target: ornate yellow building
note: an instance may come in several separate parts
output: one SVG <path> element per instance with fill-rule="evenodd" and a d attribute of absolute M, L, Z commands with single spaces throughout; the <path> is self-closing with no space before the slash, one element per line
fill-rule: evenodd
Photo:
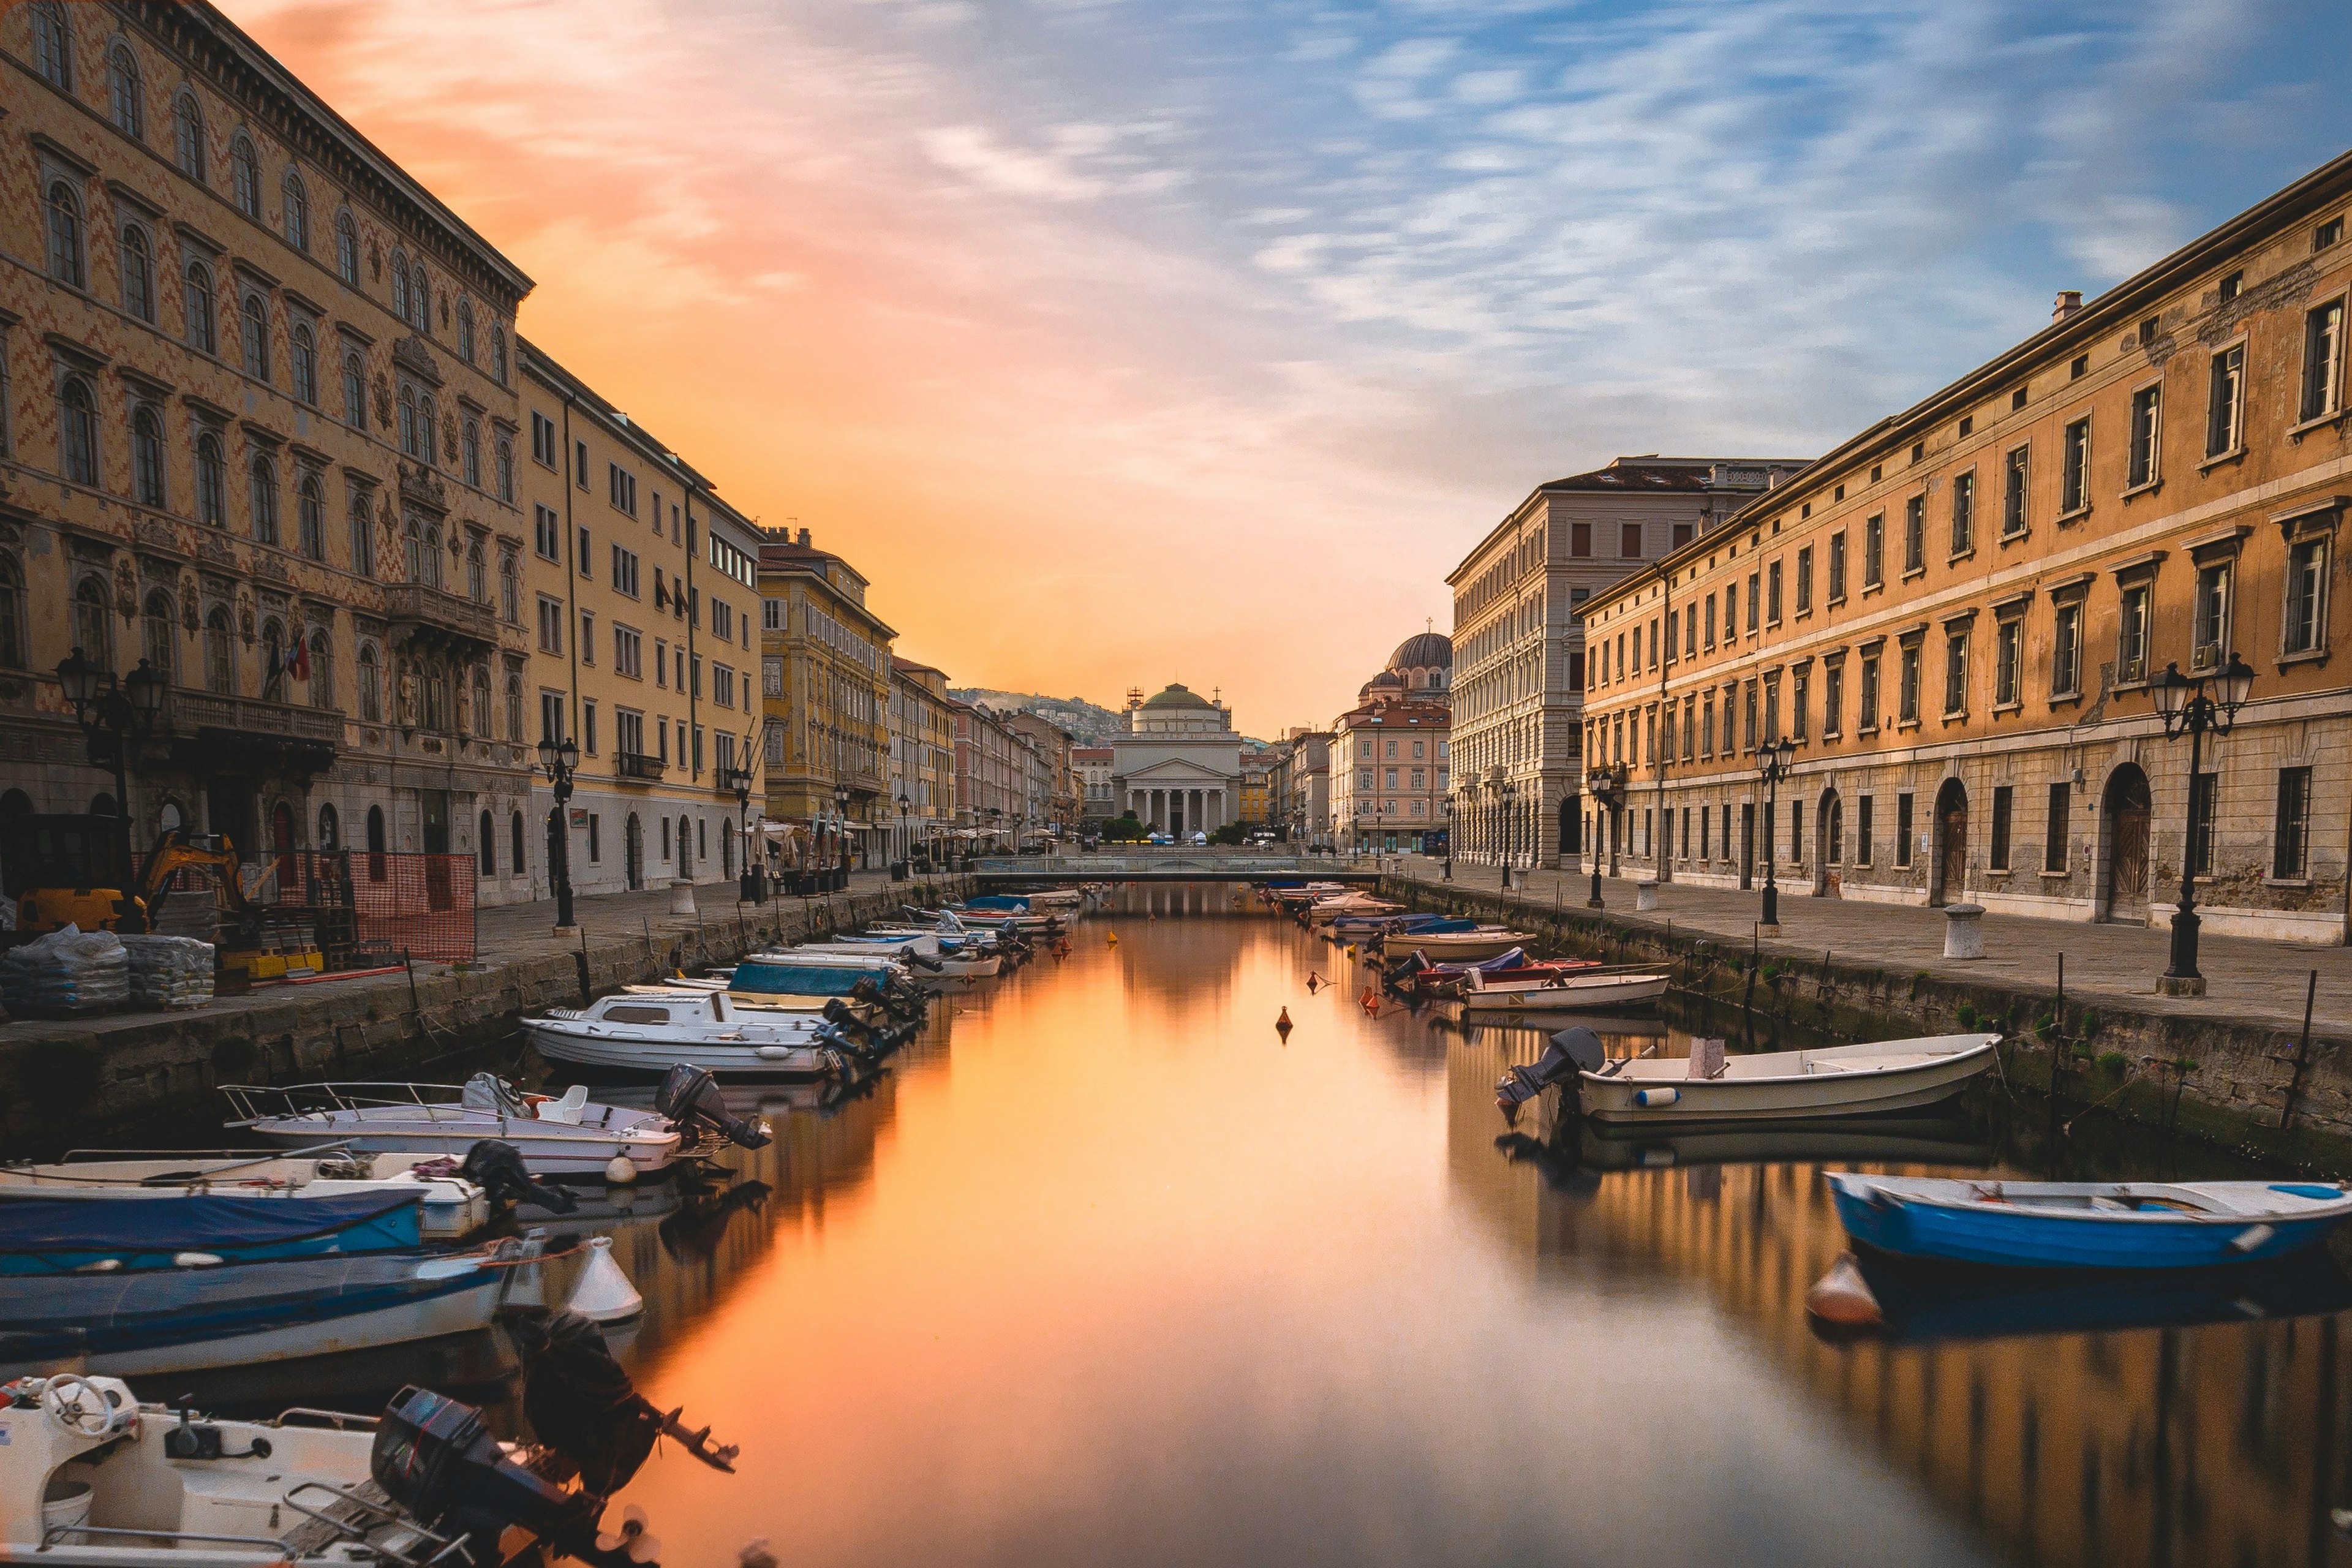
<path fill-rule="evenodd" d="M 897 826 L 896 804 L 888 773 L 892 629 L 866 608 L 866 581 L 840 556 L 813 546 L 810 531 L 768 530 L 759 552 L 758 577 L 762 610 L 761 643 L 766 756 L 765 795 L 767 817 L 810 830 L 824 854 L 839 843 L 865 863 L 881 864 L 887 853 L 887 832 Z"/>

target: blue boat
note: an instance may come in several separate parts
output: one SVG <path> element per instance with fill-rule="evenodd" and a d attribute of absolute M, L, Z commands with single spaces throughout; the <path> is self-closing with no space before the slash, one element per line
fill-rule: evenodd
<path fill-rule="evenodd" d="M 2352 1189 L 2328 1183 L 2241 1181 L 2186 1183 L 2048 1183 L 1876 1176 L 1828 1172 L 1827 1180 L 1841 1223 L 1856 1244 L 1892 1257 L 2031 1268 L 2168 1269 L 2214 1268 L 2283 1257 L 2315 1245 L 2352 1213 Z"/>
<path fill-rule="evenodd" d="M 898 971 L 892 963 L 844 954 L 833 963 L 823 963 L 814 955 L 786 963 L 754 958 L 745 960 L 725 973 L 730 992 L 753 995 L 847 996 L 860 981 L 869 979 L 877 986 L 887 986 Z"/>
<path fill-rule="evenodd" d="M 205 1195 L 122 1199 L 18 1199 L 0 1205 L 0 1278 L 182 1268 L 198 1265 L 273 1261 L 416 1248 L 422 1242 L 421 1191 L 395 1194 L 373 1193 L 314 1198 Z"/>

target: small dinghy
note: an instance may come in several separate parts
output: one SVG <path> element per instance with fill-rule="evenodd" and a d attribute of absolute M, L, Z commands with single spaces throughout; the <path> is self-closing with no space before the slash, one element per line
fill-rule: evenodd
<path fill-rule="evenodd" d="M 648 1074 L 662 1074 L 681 1062 L 726 1078 L 822 1079 L 842 1076 L 861 1049 L 832 1020 L 854 1016 L 838 998 L 820 1015 L 740 1006 L 722 992 L 683 990 L 652 994 L 625 993 L 601 999 L 584 1009 L 559 1008 L 521 1022 L 533 1047 L 549 1060 Z"/>
<path fill-rule="evenodd" d="M 415 1195 L 420 1201 L 420 1234 L 428 1240 L 457 1238 L 481 1226 L 489 1217 L 489 1199 L 481 1187 L 453 1172 L 419 1171 L 414 1158 L 327 1148 L 290 1154 L 242 1152 L 173 1152 L 75 1151 L 58 1163 L 0 1164 L 0 1216 L 19 1199 L 58 1200 L 89 1204 L 146 1203 L 163 1197 L 219 1196 L 309 1204 L 316 1200 L 375 1194 Z"/>
<path fill-rule="evenodd" d="M 1381 938 L 1381 949 L 1383 956 L 1395 958 L 1418 951 L 1434 963 L 1472 961 L 1497 956 L 1535 940 L 1528 933 L 1499 926 L 1485 925 L 1460 931 L 1395 931 Z"/>
<path fill-rule="evenodd" d="M 2207 1268 L 2283 1257 L 2317 1244 L 2352 1213 L 2352 1189 L 2341 1184 L 2286 1181 L 2053 1183 L 1866 1176 L 1851 1173 L 1824 1173 L 1841 1222 L 1855 1243 L 1893 1257 L 2034 1268 L 2168 1269 Z"/>
<path fill-rule="evenodd" d="M 1498 1103 L 1508 1112 L 1554 1084 L 1574 1083 L 1584 1115 L 1601 1122 L 1673 1126 L 1712 1121 L 1787 1121 L 1874 1114 L 1930 1105 L 1952 1097 L 1996 1063 L 1997 1034 L 1953 1035 L 1787 1052 L 1724 1056 L 1718 1041 L 1696 1043 L 1691 1058 L 1647 1057 L 1608 1059 L 1598 1036 L 1581 1026 L 1556 1034 L 1538 1062 L 1513 1068 L 1497 1085 Z"/>
<path fill-rule="evenodd" d="M 1559 970 L 1538 977 L 1496 979 L 1475 969 L 1465 973 L 1457 995 L 1465 1014 L 1501 1016 L 1505 1021 L 1519 1016 L 1645 1005 L 1658 1001 L 1667 991 L 1671 975 L 1662 969 L 1637 967 L 1617 969 Z"/>
<path fill-rule="evenodd" d="M 290 1148 L 337 1142 L 360 1152 L 464 1159 L 476 1142 L 495 1139 L 514 1146 L 533 1175 L 602 1176 L 616 1158 L 626 1159 L 639 1177 L 663 1173 L 679 1155 L 684 1140 L 678 1128 L 660 1114 L 591 1103 L 584 1086 L 575 1086 L 561 1098 L 524 1093 L 485 1072 L 460 1085 L 325 1082 L 290 1086 L 223 1085 L 236 1115 L 226 1124 Z"/>

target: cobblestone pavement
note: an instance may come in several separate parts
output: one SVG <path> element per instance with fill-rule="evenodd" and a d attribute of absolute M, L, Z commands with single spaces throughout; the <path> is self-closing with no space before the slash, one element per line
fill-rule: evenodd
<path fill-rule="evenodd" d="M 695 916 L 670 913 L 671 890 L 666 886 L 636 892 L 578 897 L 574 901 L 574 916 L 592 942 L 640 933 L 657 938 L 666 931 L 686 931 L 741 921 L 751 930 L 772 922 L 782 913 L 806 908 L 822 924 L 829 899 L 786 896 L 759 905 L 739 904 L 734 882 L 698 885 Z M 556 905 L 551 898 L 525 903 L 482 907 L 477 913 L 477 952 L 484 963 L 550 952 L 576 943 L 578 938 L 558 940 L 552 933 Z M 848 897 L 875 893 L 892 886 L 886 872 L 852 873 L 847 892 L 830 895 L 831 906 L 845 909 Z M 919 879 L 900 885 L 910 902 L 923 885 Z"/>
<path fill-rule="evenodd" d="M 2067 996 L 2119 998 L 2141 1012 L 2258 1020 L 2287 1032 L 2300 1032 L 2309 975 L 2318 973 L 2314 1033 L 2352 1036 L 2352 949 L 2274 943 L 2203 932 L 2198 964 L 2209 985 L 2204 998 L 2171 998 L 2154 993 L 2168 959 L 2169 928 L 2045 921 L 1991 912 L 1982 917 L 1985 959 L 1963 962 L 1942 957 L 1946 919 L 1937 909 L 1811 897 L 1783 887 L 1780 896 L 1780 936 L 1760 940 L 1766 953 L 1819 961 L 1825 950 L 1845 962 L 1862 961 L 1903 973 L 1920 971 L 1958 979 L 2053 986 L 2063 953 Z M 1635 914 L 1635 879 L 1603 878 L 1603 897 L 1611 921 L 1699 931 L 1746 945 L 1753 940 L 1761 893 L 1668 883 L 1660 887 L 1655 912 Z M 1514 874 L 1515 895 L 1581 911 L 1591 892 L 1591 872 L 1536 871 Z M 1497 890 L 1498 869 L 1456 861 L 1453 872 L 1454 886 Z M 1415 857 L 1390 861 L 1404 877 L 1443 882 L 1444 862 Z"/>

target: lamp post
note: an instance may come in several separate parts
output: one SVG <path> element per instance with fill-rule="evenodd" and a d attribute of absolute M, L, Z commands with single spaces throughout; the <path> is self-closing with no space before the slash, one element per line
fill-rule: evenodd
<path fill-rule="evenodd" d="M 114 672 L 94 664 L 78 646 L 56 667 L 60 687 L 86 739 L 86 755 L 92 765 L 110 768 L 116 783 L 117 843 L 122 884 L 126 891 L 136 879 L 131 859 L 131 811 L 127 784 L 129 753 L 134 740 L 152 731 L 168 689 L 168 681 L 142 658 L 129 677 L 118 681 Z"/>
<path fill-rule="evenodd" d="M 1514 816 L 1515 801 L 1518 792 L 1515 782 L 1505 776 L 1492 785 L 1498 801 L 1499 843 L 1501 871 L 1501 887 L 1507 890 L 1511 887 L 1512 856 L 1516 842 Z"/>
<path fill-rule="evenodd" d="M 1602 889 L 1602 869 L 1605 834 L 1611 813 L 1622 798 L 1625 786 L 1624 774 L 1603 763 L 1588 779 L 1588 787 L 1597 807 L 1591 834 L 1592 881 L 1587 907 L 1596 910 L 1605 909 Z"/>
<path fill-rule="evenodd" d="M 739 884 L 739 902 L 757 903 L 762 900 L 764 889 L 760 883 L 760 873 L 751 851 L 748 829 L 748 808 L 751 773 L 747 768 L 734 767 L 723 771 L 720 775 L 721 784 L 733 790 L 739 804 L 739 843 L 743 856 Z"/>
<path fill-rule="evenodd" d="M 1450 881 L 1453 878 L 1454 803 L 1450 794 L 1444 800 L 1444 814 L 1446 825 L 1445 856 L 1444 868 L 1444 879 Z"/>
<path fill-rule="evenodd" d="M 900 821 L 900 879 L 904 879 L 904 868 L 911 862 L 912 842 L 908 826 L 908 816 L 911 800 L 903 788 L 896 799 Z"/>
<path fill-rule="evenodd" d="M 541 763 L 551 782 L 554 804 L 550 818 L 553 830 L 551 835 L 555 852 L 551 872 L 557 900 L 556 932 L 568 935 L 576 930 L 573 916 L 572 889 L 569 878 L 569 832 L 567 805 L 572 793 L 572 779 L 580 753 L 576 742 L 567 739 L 559 743 L 551 736 L 543 739 L 537 748 Z"/>
<path fill-rule="evenodd" d="M 2226 666 L 2212 675 L 2186 678 L 2173 662 L 2153 686 L 2167 740 L 2188 734 L 2192 742 L 2178 909 L 2172 919 L 2169 966 L 2158 982 L 2158 993 L 2170 995 L 2203 995 L 2206 984 L 2197 964 L 2200 921 L 2195 912 L 2194 879 L 2199 836 L 2197 781 L 2201 772 L 2202 738 L 2205 733 L 2226 734 L 2233 727 L 2235 717 L 2251 692 L 2254 671 L 2233 651 Z"/>
<path fill-rule="evenodd" d="M 836 879 L 838 887 L 846 888 L 849 865 L 847 807 L 851 795 L 845 785 L 837 784 L 835 793 L 836 836 Z"/>
<path fill-rule="evenodd" d="M 1777 785 L 1787 776 L 1792 764 L 1795 743 L 1785 737 L 1775 741 L 1767 741 L 1758 751 L 1758 770 L 1767 792 L 1763 840 L 1766 879 L 1762 898 L 1760 927 L 1766 934 L 1778 931 L 1777 879 L 1776 875 Z"/>

